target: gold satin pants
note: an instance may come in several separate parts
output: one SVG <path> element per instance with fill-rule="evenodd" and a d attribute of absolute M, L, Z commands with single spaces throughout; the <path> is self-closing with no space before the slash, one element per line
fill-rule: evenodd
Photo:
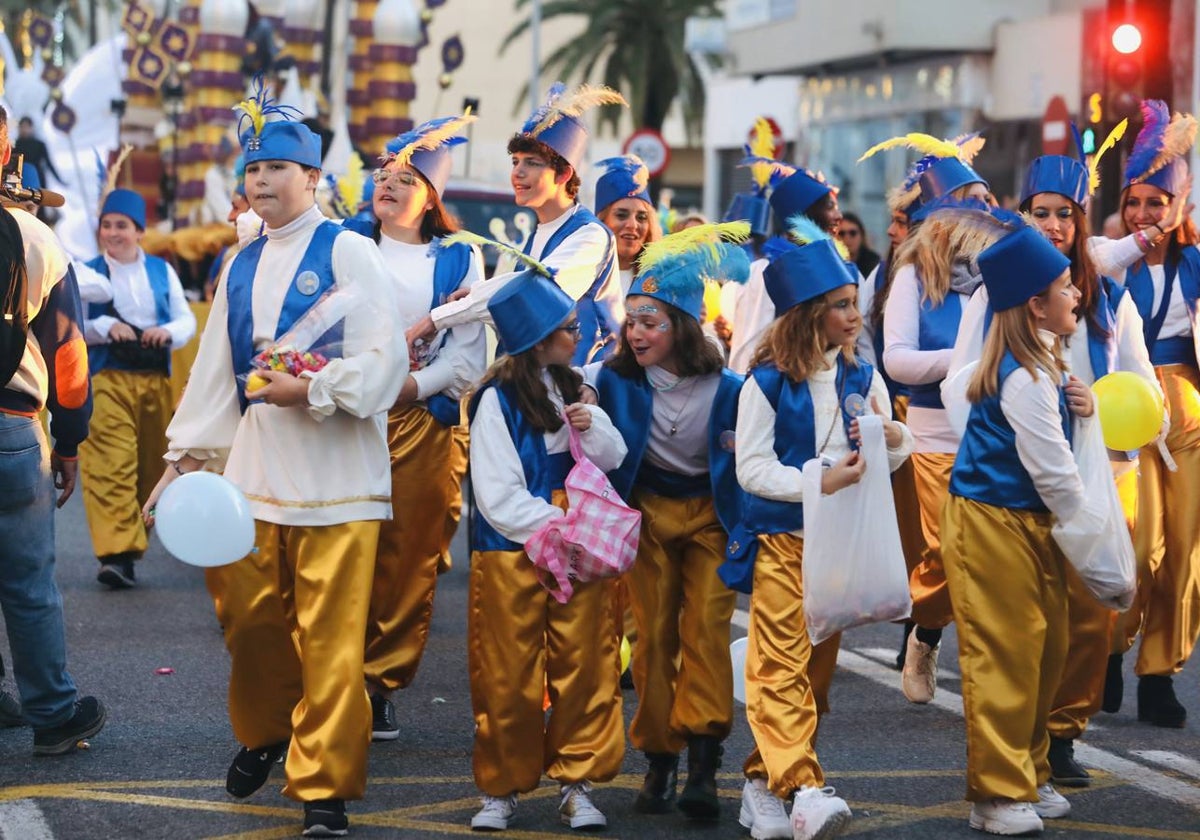
<path fill-rule="evenodd" d="M 602 580 L 578 585 L 566 605 L 553 600 L 539 582 L 533 565 L 523 551 L 475 551 L 471 559 L 468 625 L 468 662 L 475 731 L 473 770 L 477 787 L 488 796 L 504 796 L 536 789 L 543 773 L 561 784 L 610 781 L 619 772 L 625 749 L 620 693 L 618 640 L 612 618 L 610 581 Z M 548 714 L 543 711 L 544 691 L 552 704 Z"/>
<path fill-rule="evenodd" d="M 635 490 L 630 502 L 643 513 L 637 561 L 624 577 L 638 634 L 637 656 L 631 661 L 639 702 L 628 733 L 632 746 L 646 753 L 678 754 L 691 736 L 713 736 L 724 740 L 731 730 L 733 715 L 732 678 L 729 644 L 731 617 L 736 604 L 736 593 L 724 586 L 716 571 L 724 559 L 727 536 L 710 497 L 675 499 Z"/>
<path fill-rule="evenodd" d="M 955 458 L 953 453 L 915 453 L 911 455 L 913 475 L 923 543 L 921 562 L 910 574 L 910 590 L 913 602 L 912 619 L 917 626 L 929 629 L 943 628 L 953 620 L 953 615 L 943 562 L 940 537 L 942 512 L 947 500 L 950 477 Z"/>
<path fill-rule="evenodd" d="M 1155 446 L 1146 447 L 1140 452 L 1139 514 L 1133 538 L 1138 555 L 1146 558 L 1145 586 L 1141 644 L 1135 670 L 1138 676 L 1177 674 L 1186 663 L 1200 635 L 1200 373 L 1193 366 L 1169 365 L 1155 368 L 1170 410 L 1171 425 L 1165 442 L 1179 468 L 1174 474 L 1166 469 Z"/>
<path fill-rule="evenodd" d="M 79 448 L 84 507 L 95 554 L 103 562 L 107 557 L 126 552 L 144 553 L 147 546 L 147 534 L 141 517 L 141 508 L 162 475 L 164 464 L 162 459 L 167 447 L 166 430 L 172 415 L 172 396 L 170 380 L 163 373 L 123 371 L 103 369 L 92 378 L 93 408 L 88 437 Z"/>
<path fill-rule="evenodd" d="M 1070 740 L 1080 737 L 1086 729 L 1088 720 L 1100 710 L 1108 656 L 1112 647 L 1118 614 L 1102 605 L 1090 594 L 1072 566 L 1066 563 L 1069 631 L 1069 648 L 1061 683 L 1054 699 L 1048 725 L 1049 734 L 1053 737 Z M 1114 463 L 1114 478 L 1128 525 L 1132 530 L 1137 508 L 1137 471 L 1126 462 Z"/>
<path fill-rule="evenodd" d="M 925 546 L 911 456 L 897 469 L 891 473 L 891 481 L 902 550 L 910 577 L 922 560 Z M 893 402 L 893 416 L 899 422 L 905 422 L 908 408 L 908 397 L 900 394 Z"/>
<path fill-rule="evenodd" d="M 804 540 L 792 534 L 758 535 L 759 549 L 755 563 L 746 659 L 746 712 L 756 747 L 743 765 L 747 778 L 765 778 L 773 794 L 784 799 L 801 786 L 823 786 L 824 776 L 815 751 L 818 717 L 814 668 L 816 651 L 811 644 L 803 616 L 802 556 Z M 820 664 L 827 694 L 841 634 L 817 646 L 825 649 Z"/>
<path fill-rule="evenodd" d="M 301 802 L 332 798 L 361 799 L 366 788 L 368 746 L 371 738 L 371 709 L 363 683 L 363 642 L 379 528 L 377 520 L 318 527 L 288 527 L 256 520 L 256 551 L 237 563 L 207 570 L 206 576 L 231 658 L 229 709 L 234 736 L 246 747 L 259 748 L 291 738 L 286 764 L 287 783 L 282 793 Z"/>
<path fill-rule="evenodd" d="M 997 797 L 1036 803 L 1037 787 L 1049 780 L 1047 723 L 1054 696 L 1061 682 L 1068 647 L 1066 561 L 1051 537 L 1052 515 L 997 507 L 950 495 L 942 522 L 942 549 L 957 629 L 968 752 L 967 800 L 975 802 Z"/>
<path fill-rule="evenodd" d="M 414 406 L 389 413 L 388 434 L 392 475 L 392 520 L 381 523 L 367 623 L 364 678 L 372 689 L 387 693 L 409 686 L 416 673 L 428 638 L 440 559 L 449 553 L 448 529 L 437 526 L 447 520 L 451 504 L 461 504 L 461 472 L 456 474 L 458 445 L 452 429 L 441 425 L 424 407 Z"/>
<path fill-rule="evenodd" d="M 450 545 L 457 531 L 460 522 L 464 500 L 462 489 L 462 482 L 469 465 L 469 426 L 464 418 L 459 425 L 451 428 L 452 442 L 447 475 L 451 481 L 450 503 L 446 510 L 444 522 L 444 540 L 445 550 L 440 554 L 438 564 L 438 574 L 444 574 L 452 568 Z"/>

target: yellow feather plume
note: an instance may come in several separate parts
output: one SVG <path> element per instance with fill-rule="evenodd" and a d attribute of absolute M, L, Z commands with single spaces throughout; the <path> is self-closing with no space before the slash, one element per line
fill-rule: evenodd
<path fill-rule="evenodd" d="M 775 151 L 775 143 L 773 131 L 769 122 L 765 117 L 759 117 L 755 122 L 752 137 L 748 148 L 750 156 L 762 158 L 773 158 Z M 766 164 L 751 164 L 750 169 L 751 178 L 760 190 L 765 190 L 769 185 L 772 167 Z"/>
<path fill-rule="evenodd" d="M 107 168 L 106 179 L 101 199 L 101 203 L 107 195 L 112 191 L 117 188 L 117 182 L 121 170 L 134 148 L 132 144 L 124 144 L 114 162 Z"/>
<path fill-rule="evenodd" d="M 458 244 L 480 247 L 491 247 L 503 254 L 507 254 L 521 264 L 545 277 L 553 279 L 555 273 L 551 269 L 519 249 L 479 235 L 466 230 L 461 230 L 440 239 L 440 247 L 447 247 Z"/>
<path fill-rule="evenodd" d="M 743 243 L 749 239 L 751 231 L 749 222 L 743 221 L 722 223 L 713 223 L 693 226 L 669 235 L 655 242 L 646 245 L 638 261 L 639 273 L 651 270 L 662 261 L 705 249 L 711 250 L 712 259 L 717 260 L 719 253 L 718 245 L 721 241 L 737 244 Z"/>
<path fill-rule="evenodd" d="M 563 94 L 551 104 L 548 111 L 537 124 L 530 133 L 536 136 L 556 123 L 564 116 L 578 117 L 591 108 L 607 105 L 622 105 L 628 107 L 628 103 L 621 93 L 604 85 L 595 85 L 583 84 L 571 91 Z"/>
<path fill-rule="evenodd" d="M 343 205 L 351 215 L 357 212 L 359 205 L 362 201 L 365 172 L 361 156 L 357 154 L 351 154 L 348 159 L 346 172 L 337 179 L 337 188 Z"/>
<path fill-rule="evenodd" d="M 1100 184 L 1099 165 L 1102 157 L 1122 139 L 1128 127 L 1128 119 L 1123 119 L 1109 134 L 1092 157 L 1088 168 L 1089 180 L 1089 194 L 1094 194 Z"/>
<path fill-rule="evenodd" d="M 905 147 L 919 152 L 922 156 L 931 155 L 942 158 L 955 157 L 959 156 L 961 152 L 960 148 L 955 142 L 942 140 L 927 134 L 919 133 L 911 133 L 906 135 L 895 137 L 877 144 L 865 152 L 857 161 L 861 162 L 879 152 L 899 147 Z"/>
<path fill-rule="evenodd" d="M 245 117 L 250 119 L 253 129 L 253 135 L 260 136 L 265 125 L 266 119 L 262 103 L 258 98 L 250 97 L 232 107 L 235 112 L 239 112 Z"/>
<path fill-rule="evenodd" d="M 407 164 L 413 153 L 417 151 L 438 149 L 442 144 L 461 133 L 466 126 L 476 121 L 477 117 L 471 114 L 471 109 L 467 108 L 463 115 L 452 119 L 448 119 L 445 123 L 431 130 L 426 132 L 415 141 L 401 148 L 394 157 L 400 164 Z M 384 154 L 385 159 L 392 156 Z"/>

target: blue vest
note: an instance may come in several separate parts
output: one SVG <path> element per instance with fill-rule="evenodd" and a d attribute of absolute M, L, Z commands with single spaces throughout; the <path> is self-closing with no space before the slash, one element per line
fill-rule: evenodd
<path fill-rule="evenodd" d="M 1193 337 L 1171 337 L 1160 341 L 1158 337 L 1168 311 L 1174 285 L 1178 281 L 1191 319 L 1194 324 L 1200 292 L 1200 251 L 1193 246 L 1183 248 L 1180 262 L 1167 261 L 1164 265 L 1165 280 L 1163 297 L 1157 312 L 1153 311 L 1154 290 L 1149 268 L 1144 261 L 1127 270 L 1125 285 L 1143 321 L 1144 337 L 1151 361 L 1156 366 L 1171 364 L 1197 364 Z"/>
<path fill-rule="evenodd" d="M 346 230 L 332 221 L 324 221 L 316 227 L 283 302 L 274 337 L 277 341 L 326 293 L 336 285 L 332 267 L 332 252 L 335 238 Z M 254 240 L 235 256 L 225 281 L 228 304 L 227 326 L 231 350 L 233 373 L 235 377 L 249 373 L 256 352 L 253 341 L 253 283 L 266 239 L 265 235 Z M 342 339 L 342 325 L 337 324 L 317 340 L 317 345 L 340 343 Z M 310 272 L 316 276 L 317 284 L 314 289 L 306 285 L 302 292 L 298 279 Z M 240 386 L 237 390 L 241 412 L 245 413 L 249 404 Z"/>
<path fill-rule="evenodd" d="M 632 380 L 620 375 L 607 366 L 601 366 L 597 381 L 599 405 L 612 420 L 624 439 L 628 452 L 620 466 L 607 475 L 622 498 L 628 498 L 632 489 L 637 485 L 668 497 L 712 496 L 718 517 L 728 533 L 742 520 L 745 493 L 737 482 L 732 437 L 736 429 L 737 405 L 743 378 L 728 369 L 723 370 L 709 415 L 707 447 L 710 473 L 699 477 L 703 486 L 699 487 L 688 477 L 653 468 L 643 460 L 649 440 L 653 398 L 653 391 L 644 375 Z"/>
<path fill-rule="evenodd" d="M 1097 380 L 1111 372 L 1119 369 L 1118 343 L 1116 336 L 1116 314 L 1117 308 L 1126 290 L 1119 286 L 1110 278 L 1102 276 L 1098 278 L 1098 299 L 1096 307 L 1096 320 L 1108 335 L 1102 335 L 1095 330 L 1090 320 L 1086 321 L 1086 330 L 1089 360 L 1092 368 L 1093 378 Z"/>
<path fill-rule="evenodd" d="M 616 343 L 613 339 L 618 333 L 621 324 L 616 323 L 615 315 L 596 303 L 595 297 L 598 290 L 615 269 L 615 239 L 610 230 L 589 209 L 578 205 L 570 217 L 550 238 L 537 259 L 544 260 L 573 233 L 588 224 L 595 224 L 604 230 L 607 237 L 606 251 L 592 285 L 576 303 L 576 312 L 582 328 L 581 336 L 572 364 L 577 365 L 585 364 L 593 347 L 605 341 L 603 348 L 591 361 L 601 360 L 610 354 Z M 534 238 L 531 234 L 525 246 L 525 253 L 530 256 Z"/>
<path fill-rule="evenodd" d="M 921 300 L 919 307 L 919 333 L 918 346 L 921 351 L 935 351 L 953 348 L 957 335 L 962 315 L 962 306 L 961 295 L 949 290 L 941 305 L 934 305 L 930 300 Z M 940 409 L 944 407 L 941 400 L 940 380 L 935 382 L 909 386 L 910 398 L 910 406 Z"/>
<path fill-rule="evenodd" d="M 782 464 L 802 470 L 805 463 L 818 455 L 812 394 L 808 382 L 793 383 L 771 363 L 753 368 L 751 375 L 776 413 L 775 436 L 775 453 Z M 777 501 L 746 493 L 743 520 L 730 534 L 726 561 L 717 571 L 727 587 L 747 593 L 751 590 L 757 535 L 784 533 L 803 529 L 803 504 Z M 851 394 L 859 394 L 869 400 L 874 371 L 871 365 L 859 358 L 857 365 L 848 367 L 840 354 L 837 359 L 836 387 L 841 396 L 842 422 L 847 435 L 853 418 L 845 410 L 845 399 Z"/>
<path fill-rule="evenodd" d="M 997 393 L 971 406 L 967 427 L 952 472 L 949 488 L 951 494 L 1001 508 L 1044 512 L 1048 510 L 1017 454 L 1015 432 L 1001 409 L 1000 394 L 1007 377 L 1021 367 L 1009 351 L 999 365 Z M 1071 417 L 1068 410 L 1064 391 L 1059 387 L 1059 408 L 1063 434 L 1069 444 L 1072 438 Z"/>
<path fill-rule="evenodd" d="M 469 406 L 469 418 L 473 421 L 481 396 L 489 389 L 495 390 L 504 419 L 521 460 L 527 489 L 533 495 L 549 502 L 553 490 L 563 488 L 566 477 L 575 463 L 569 451 L 552 455 L 547 453 L 543 432 L 534 429 L 518 408 L 515 392 L 509 384 L 497 384 L 494 380 L 481 388 L 472 399 Z M 474 503 L 474 482 L 472 482 L 472 501 L 469 526 L 472 551 L 522 551 L 523 546 L 505 538 L 489 524 Z"/>
<path fill-rule="evenodd" d="M 435 260 L 432 298 L 430 306 L 431 310 L 445 303 L 450 295 L 460 287 L 470 268 L 473 253 L 470 247 L 464 244 L 457 244 L 447 248 L 437 248 Z M 425 401 L 427 409 L 439 423 L 448 427 L 458 425 L 460 420 L 460 402 L 439 393 L 428 397 Z M 444 345 L 446 339 L 444 335 L 441 343 Z"/>
<path fill-rule="evenodd" d="M 159 326 L 171 322 L 170 295 L 170 283 L 166 261 L 158 257 L 147 254 L 144 257 L 147 276 L 155 304 L 156 322 Z M 111 356 L 109 345 L 88 345 L 88 361 L 90 374 L 94 375 L 103 369 L 124 370 L 132 369 Z M 104 316 L 120 318 L 120 314 L 116 310 L 114 305 L 111 301 L 107 303 L 87 303 L 87 319 L 92 320 Z M 102 253 L 85 264 L 106 278 L 111 279 L 108 263 Z M 166 373 L 170 375 L 169 348 L 168 351 L 168 365 Z"/>

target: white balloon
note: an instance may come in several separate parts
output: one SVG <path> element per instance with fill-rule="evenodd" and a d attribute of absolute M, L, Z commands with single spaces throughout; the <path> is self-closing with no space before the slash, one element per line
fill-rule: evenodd
<path fill-rule="evenodd" d="M 746 654 L 748 641 L 745 636 L 734 641 L 730 646 L 730 651 L 733 675 L 733 697 L 745 706 L 746 700 L 745 673 Z"/>
<path fill-rule="evenodd" d="M 155 507 L 155 527 L 164 546 L 177 559 L 194 566 L 212 567 L 230 564 L 249 554 L 254 547 L 254 521 L 246 497 L 236 486 L 218 474 L 204 471 L 194 471 L 181 476 L 167 486 Z"/>

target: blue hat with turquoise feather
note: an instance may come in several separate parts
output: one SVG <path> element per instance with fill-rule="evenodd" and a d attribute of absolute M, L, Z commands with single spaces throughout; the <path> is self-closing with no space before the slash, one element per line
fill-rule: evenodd
<path fill-rule="evenodd" d="M 584 112 L 594 107 L 606 105 L 629 105 L 620 93 L 605 86 L 582 85 L 569 92 L 563 82 L 555 82 L 549 90 L 546 102 L 532 113 L 518 133 L 543 143 L 578 170 L 584 158 L 588 136 L 587 130 L 580 118 Z"/>
<path fill-rule="evenodd" d="M 764 286 L 779 316 L 798 305 L 846 285 L 858 285 L 857 268 L 852 274 L 843 251 L 844 247 L 804 214 L 796 214 L 788 219 L 788 240 L 773 239 L 766 253 L 769 263 L 764 272 Z"/>
<path fill-rule="evenodd" d="M 748 280 L 750 268 L 749 257 L 739 245 L 749 239 L 750 223 L 740 222 L 698 225 L 672 234 L 646 246 L 638 260 L 638 272 L 627 296 L 639 295 L 653 298 L 676 307 L 699 322 L 706 282 L 725 280 L 744 284 Z"/>
<path fill-rule="evenodd" d="M 457 135 L 468 125 L 477 119 L 468 109 L 463 115 L 433 119 L 387 142 L 385 154 L 381 156 L 381 162 L 384 167 L 396 161 L 410 166 L 421 174 L 441 197 L 444 191 L 452 169 L 452 148 L 467 142 L 466 138 Z"/>
<path fill-rule="evenodd" d="M 1187 161 L 1187 156 L 1195 142 L 1198 122 L 1191 114 L 1177 113 L 1172 116 L 1168 105 L 1162 100 L 1143 100 L 1141 104 L 1143 123 L 1125 165 L 1125 188 L 1141 183 L 1154 186 L 1173 196 L 1185 189 L 1189 175 Z"/>
<path fill-rule="evenodd" d="M 628 198 L 640 199 L 653 208 L 648 188 L 650 175 L 645 163 L 636 155 L 628 154 L 618 157 L 609 158 L 601 161 L 596 165 L 605 170 L 596 183 L 595 192 L 595 207 L 598 214 L 617 201 Z"/>

